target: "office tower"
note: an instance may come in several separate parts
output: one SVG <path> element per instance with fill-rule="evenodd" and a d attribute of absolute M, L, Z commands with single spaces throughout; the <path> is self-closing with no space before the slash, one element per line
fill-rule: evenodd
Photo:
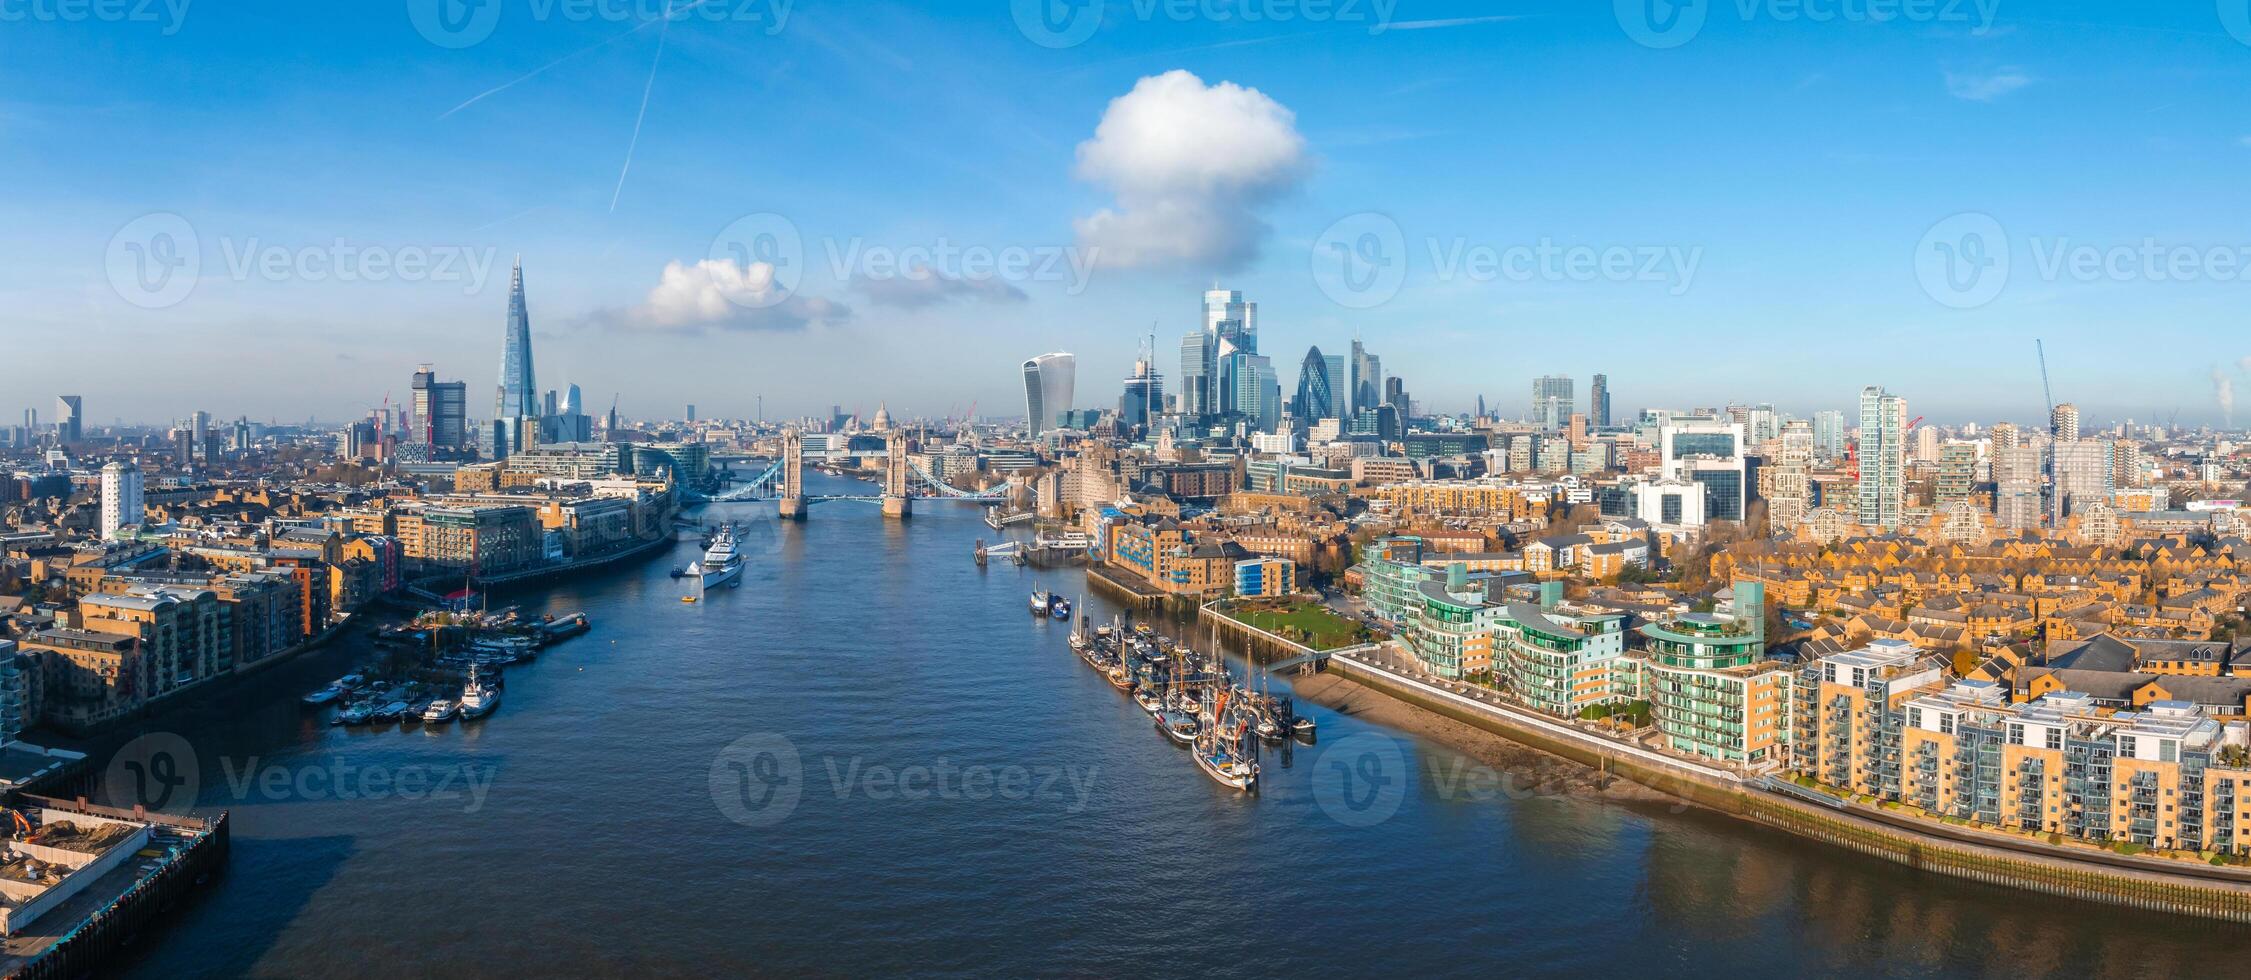
<path fill-rule="evenodd" d="M 696 420 L 696 407 L 694 403 L 688 403 L 686 406 L 686 412 L 685 421 L 693 424 Z"/>
<path fill-rule="evenodd" d="M 553 417 L 560 414 L 558 393 L 551 389 L 543 393 L 539 414 L 543 417 Z M 690 419 L 692 422 L 692 410 Z"/>
<path fill-rule="evenodd" d="M 1058 352 L 1039 356 L 1024 362 L 1022 366 L 1026 395 L 1026 412 L 1028 433 L 1035 437 L 1045 431 L 1056 427 L 1057 420 L 1072 408 L 1075 380 L 1075 355 Z"/>
<path fill-rule="evenodd" d="M 1325 355 L 1325 366 L 1330 387 L 1330 403 L 1332 410 L 1332 417 L 1342 421 L 1349 412 L 1350 400 L 1347 359 L 1341 355 Z"/>
<path fill-rule="evenodd" d="M 2050 433 L 2057 441 L 2078 441 L 2081 437 L 2080 414 L 2074 403 L 2057 404 L 2052 410 L 2050 422 Z"/>
<path fill-rule="evenodd" d="M 1307 420 L 1316 420 L 1342 417 L 1342 408 L 1334 400 L 1337 386 L 1330 372 L 1332 363 L 1339 359 L 1323 356 L 1318 346 L 1309 349 L 1301 365 L 1300 376 L 1295 396 L 1295 417 Z"/>
<path fill-rule="evenodd" d="M 1561 432 L 1574 410 L 1574 383 L 1571 378 L 1562 376 L 1541 376 L 1533 381 L 1530 420 L 1540 432 Z"/>
<path fill-rule="evenodd" d="M 2051 513 L 2058 520 L 2091 504 L 2105 501 L 2114 488 L 2114 445 L 2105 439 L 2057 440 L 2052 449 L 2054 493 L 2051 503 Z"/>
<path fill-rule="evenodd" d="M 1126 380 L 1120 402 L 1120 421 L 1127 426 L 1144 426 L 1149 424 L 1151 417 L 1164 411 L 1165 399 L 1162 376 L 1154 371 L 1149 360 L 1136 360 L 1134 374 Z"/>
<path fill-rule="evenodd" d="M 208 440 L 210 428 L 210 414 L 206 411 L 198 410 L 191 413 L 190 426 L 192 433 L 192 446 L 191 455 L 201 453 Z M 209 463 L 208 458 L 203 461 Z"/>
<path fill-rule="evenodd" d="M 1234 349 L 1223 342 L 1220 362 L 1221 388 L 1220 414 L 1238 416 L 1250 420 L 1258 431 L 1272 432 L 1278 423 L 1281 412 L 1279 381 L 1270 358 Z"/>
<path fill-rule="evenodd" d="M 506 335 L 494 413 L 494 420 L 513 420 L 538 414 L 539 405 L 520 257 L 516 262 L 512 274 Z"/>
<path fill-rule="evenodd" d="M 55 423 L 57 438 L 60 443 L 69 444 L 82 441 L 83 435 L 82 395 L 62 395 L 57 397 L 57 417 Z"/>
<path fill-rule="evenodd" d="M 142 474 L 138 466 L 114 461 L 104 466 L 101 472 L 101 537 L 105 539 L 115 537 L 122 527 L 143 523 L 145 506 Z"/>
<path fill-rule="evenodd" d="M 1904 398 L 1891 394 L 1878 385 L 1862 389 L 1858 448 L 1859 482 L 1858 520 L 1862 525 L 1894 530 L 1901 526 L 1904 502 L 1907 413 Z"/>
<path fill-rule="evenodd" d="M 467 447 L 469 433 L 466 414 L 466 381 L 442 382 L 436 380 L 432 364 L 422 364 L 411 378 L 407 443 L 437 450 L 458 451 Z"/>
<path fill-rule="evenodd" d="M 192 428 L 184 426 L 175 426 L 168 433 L 176 463 L 181 469 L 193 471 L 194 466 L 194 449 L 195 445 Z"/>
<path fill-rule="evenodd" d="M 1412 415 L 1411 400 L 1401 377 L 1394 375 L 1385 379 L 1384 404 L 1394 408 L 1403 422 Z"/>
<path fill-rule="evenodd" d="M 1201 330 L 1184 336 L 1181 346 L 1179 405 L 1180 413 L 1191 418 L 1198 418 L 1217 413 L 1212 397 L 1216 371 L 1216 343 Z"/>
<path fill-rule="evenodd" d="M 1812 435 L 1815 453 L 1819 458 L 1832 460 L 1840 458 L 1845 454 L 1846 445 L 1844 415 L 1840 410 L 1824 410 L 1816 412 L 1812 422 Z"/>
<path fill-rule="evenodd" d="M 1380 358 L 1367 352 L 1360 341 L 1356 339 L 1351 344 L 1350 358 L 1349 399 L 1348 410 L 1356 416 L 1381 404 L 1383 391 Z"/>
<path fill-rule="evenodd" d="M 1721 418 L 1678 418 L 1660 428 L 1661 476 L 1667 480 L 1702 483 L 1706 519 L 1741 521 L 1745 518 L 1750 489 L 1745 451 L 1745 426 L 1741 423 Z"/>
<path fill-rule="evenodd" d="M 1597 373 L 1593 377 L 1590 390 L 1590 420 L 1593 427 L 1597 430 L 1607 429 L 1612 423 L 1610 396 L 1606 374 Z"/>
<path fill-rule="evenodd" d="M 546 434 L 549 441 L 558 442 L 586 442 L 592 439 L 592 418 L 584 412 L 583 393 L 578 385 L 572 384 L 564 390 L 554 413 L 546 421 Z"/>
<path fill-rule="evenodd" d="M 1203 327 L 1207 336 L 1232 343 L 1236 349 L 1252 354 L 1258 353 L 1257 330 L 1257 304 L 1245 301 L 1243 294 L 1236 291 L 1214 289 L 1205 293 L 1203 300 Z"/>

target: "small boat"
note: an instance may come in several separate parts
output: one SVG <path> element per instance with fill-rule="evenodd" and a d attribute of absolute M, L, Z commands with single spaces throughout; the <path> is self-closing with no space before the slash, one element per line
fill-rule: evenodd
<path fill-rule="evenodd" d="M 332 685 L 307 694 L 301 699 L 303 704 L 310 706 L 318 706 L 327 704 L 341 697 L 344 692 L 340 689 Z"/>
<path fill-rule="evenodd" d="M 464 721 L 483 717 L 497 708 L 501 695 L 500 689 L 486 685 L 482 674 L 472 667 L 467 685 L 464 689 L 459 705 L 461 717 Z"/>
<path fill-rule="evenodd" d="M 441 698 L 430 703 L 421 714 L 421 719 L 426 723 L 441 723 L 453 720 L 459 711 L 459 705 L 453 700 Z"/>
<path fill-rule="evenodd" d="M 1032 613 L 1044 615 L 1049 613 L 1052 607 L 1054 597 L 1048 592 L 1043 590 L 1034 590 L 1030 595 L 1029 607 Z"/>
<path fill-rule="evenodd" d="M 1229 751 L 1214 745 L 1199 744 L 1195 753 L 1198 766 L 1215 781 L 1226 787 L 1247 792 L 1255 786 L 1259 771 L 1258 765 L 1254 762 L 1239 758 Z"/>
<path fill-rule="evenodd" d="M 408 703 L 402 700 L 395 700 L 386 703 L 373 710 L 369 717 L 376 721 L 385 721 L 398 718 L 410 709 Z"/>
<path fill-rule="evenodd" d="M 421 723 L 427 710 L 434 701 L 418 699 L 406 703 L 406 706 L 399 716 L 399 722 L 403 726 Z"/>
<path fill-rule="evenodd" d="M 1144 710 L 1152 715 L 1156 715 L 1163 710 L 1162 700 L 1153 692 L 1147 689 L 1143 689 L 1135 692 L 1133 696 L 1135 700 Z"/>
<path fill-rule="evenodd" d="M 1281 741 L 1285 736 L 1285 730 L 1271 718 L 1261 716 L 1255 726 L 1255 730 L 1261 738 L 1270 741 Z"/>
<path fill-rule="evenodd" d="M 1189 746 L 1194 744 L 1200 731 L 1200 727 L 1193 714 L 1177 711 L 1166 711 L 1159 714 L 1156 719 L 1156 724 L 1160 731 L 1177 744 Z"/>
<path fill-rule="evenodd" d="M 1071 603 L 1060 597 L 1054 597 L 1049 610 L 1051 616 L 1057 620 L 1070 620 L 1072 613 Z"/>
<path fill-rule="evenodd" d="M 1315 733 L 1316 724 L 1312 718 L 1304 716 L 1298 716 L 1294 721 L 1292 727 L 1293 733 L 1300 737 L 1312 737 Z"/>
<path fill-rule="evenodd" d="M 340 711 L 336 717 L 336 722 L 340 724 L 353 725 L 359 725 L 369 723 L 376 708 L 364 702 L 358 702 L 350 705 Z"/>
<path fill-rule="evenodd" d="M 699 601 L 697 596 L 690 595 L 681 597 L 681 602 L 689 604 L 695 603 Z"/>

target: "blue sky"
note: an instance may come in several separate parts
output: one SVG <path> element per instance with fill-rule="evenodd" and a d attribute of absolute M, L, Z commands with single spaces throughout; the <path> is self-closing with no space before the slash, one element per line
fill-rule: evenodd
<path fill-rule="evenodd" d="M 768 417 L 888 403 L 906 413 L 1021 411 L 1016 362 L 1055 348 L 1079 353 L 1081 407 L 1113 397 L 1143 335 L 1153 331 L 1168 376 L 1204 286 L 1219 280 L 1261 303 L 1265 350 L 1292 373 L 1309 343 L 1339 353 L 1357 333 L 1431 410 L 1463 410 L 1477 395 L 1519 413 L 1533 375 L 1608 373 L 1619 409 L 1767 400 L 1794 412 L 1848 407 L 1860 384 L 1884 383 L 1937 422 L 2033 418 L 2041 405 L 2032 338 L 2045 337 L 2058 394 L 2096 417 L 2220 422 L 2215 381 L 2247 384 L 2243 256 L 2251 255 L 2251 18 L 2239 3 L 2067 4 L 1935 2 L 1878 24 L 1855 3 L 1705 3 L 1696 29 L 1637 43 L 1638 4 L 1406 1 L 1328 9 L 1269 0 L 1111 0 L 1080 44 L 1035 44 L 1006 0 L 934 4 L 795 0 L 720 0 L 661 24 L 662 1 L 497 0 L 489 37 L 417 30 L 419 0 L 317 5 L 194 1 L 176 18 L 159 4 L 104 18 L 63 0 L 0 0 L 0 335 L 37 367 L 3 372 L 0 413 L 82 389 L 93 421 L 170 419 L 200 407 L 224 416 L 337 418 L 399 395 L 418 361 L 484 390 L 497 371 L 509 259 L 524 256 L 543 387 L 572 382 L 631 415 L 750 414 L 763 394 Z M 942 243 L 1032 261 L 1024 275 L 948 265 L 905 283 L 878 262 L 892 251 Z M 1401 273 L 1394 286 L 1344 296 L 1317 269 L 1342 230 Z M 1525 260 L 1542 247 L 1626 256 L 1630 274 L 1575 274 L 1562 265 L 1480 276 L 1453 256 Z M 186 227 L 198 273 L 139 296 L 130 275 L 160 232 Z M 1918 273 L 1962 254 L 1964 227 L 2011 259 L 1997 293 Z M 714 260 L 744 227 L 796 237 L 774 280 Z M 344 283 L 317 274 L 339 250 L 431 259 L 436 271 Z"/>

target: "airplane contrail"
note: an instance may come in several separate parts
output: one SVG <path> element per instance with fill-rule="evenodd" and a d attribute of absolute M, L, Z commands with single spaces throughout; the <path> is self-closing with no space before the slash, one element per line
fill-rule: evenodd
<path fill-rule="evenodd" d="M 665 48 L 668 37 L 671 12 L 668 8 L 664 18 L 665 28 L 661 30 L 659 43 L 645 87 L 639 110 L 624 162 L 615 188 L 609 210 L 614 214 L 630 169 L 649 102 Z"/>

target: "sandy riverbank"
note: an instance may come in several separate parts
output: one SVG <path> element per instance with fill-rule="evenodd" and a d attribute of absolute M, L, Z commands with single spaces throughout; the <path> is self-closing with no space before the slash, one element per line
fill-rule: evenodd
<path fill-rule="evenodd" d="M 1534 795 L 1563 794 L 1641 808 L 1679 809 L 1693 805 L 1686 801 L 1624 778 L 1606 777 L 1585 765 L 1527 746 L 1490 731 L 1431 712 L 1355 681 L 1339 672 L 1331 671 L 1293 680 L 1298 698 L 1399 732 L 1436 742 L 1513 779 L 1516 790 Z"/>

